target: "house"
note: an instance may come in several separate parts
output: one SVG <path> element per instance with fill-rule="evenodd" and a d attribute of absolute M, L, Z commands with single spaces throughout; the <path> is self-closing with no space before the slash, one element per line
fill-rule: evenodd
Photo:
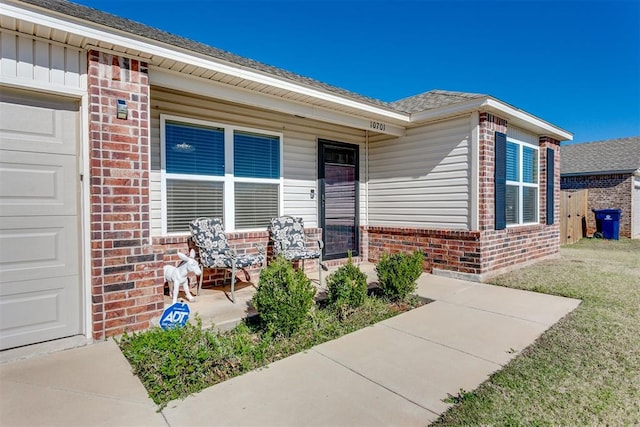
<path fill-rule="evenodd" d="M 605 209 L 621 209 L 619 228 L 620 237 L 640 238 L 640 136 L 601 141 L 567 145 L 561 147 L 562 156 L 561 167 L 561 190 L 588 190 L 587 202 L 588 212 L 586 218 L 587 228 L 586 232 L 589 237 L 596 231 L 596 221 L 592 210 Z"/>
<path fill-rule="evenodd" d="M 281 213 L 303 217 L 308 235 L 324 238 L 324 259 L 337 266 L 351 252 L 356 260 L 376 262 L 383 252 L 420 250 L 426 254 L 428 272 L 476 280 L 559 252 L 559 142 L 571 139 L 571 133 L 489 95 L 435 90 L 391 103 L 372 99 L 93 9 L 60 0 L 1 0 L 0 26 L 2 106 L 0 132 L 2 167 L 0 185 L 1 305 L 0 343 L 3 349 L 75 335 L 98 340 L 130 330 L 146 329 L 163 309 L 163 264 L 174 262 L 176 251 L 186 252 L 189 220 L 199 216 L 222 216 L 231 244 L 249 252 L 253 243 L 268 243 L 267 221 Z"/>

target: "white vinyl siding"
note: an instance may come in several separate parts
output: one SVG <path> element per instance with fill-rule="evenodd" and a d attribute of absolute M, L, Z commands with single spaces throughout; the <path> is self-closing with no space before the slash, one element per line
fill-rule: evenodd
<path fill-rule="evenodd" d="M 370 141 L 369 156 L 369 224 L 375 226 L 402 226 L 447 229 L 468 229 L 470 220 L 470 168 L 471 116 L 457 118 L 408 130 L 406 136 L 399 138 Z"/>
<path fill-rule="evenodd" d="M 249 108 L 239 105 L 177 92 L 153 86 L 151 90 L 151 183 L 151 223 L 153 236 L 162 236 L 162 192 L 160 168 L 160 115 L 164 114 L 191 119 L 208 121 L 227 124 L 234 126 L 279 133 L 283 134 L 282 170 L 283 174 L 282 209 L 283 214 L 302 217 L 306 227 L 318 227 L 317 142 L 319 138 L 361 145 L 361 160 L 364 156 L 363 150 L 365 138 L 363 131 L 342 126 L 327 124 L 312 120 L 279 113 Z M 361 213 L 364 206 L 364 186 L 363 169 L 361 166 Z M 310 197 L 313 189 L 314 198 Z"/>
<path fill-rule="evenodd" d="M 79 49 L 39 39 L 28 37 L 5 31 L 0 31 L 0 49 L 2 56 L 0 63 L 0 75 L 4 81 L 18 85 L 52 90 L 57 88 L 61 91 L 86 91 L 86 52 Z"/>

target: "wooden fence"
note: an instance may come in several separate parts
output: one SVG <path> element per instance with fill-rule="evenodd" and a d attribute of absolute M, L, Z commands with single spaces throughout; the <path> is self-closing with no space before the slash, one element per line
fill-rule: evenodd
<path fill-rule="evenodd" d="M 561 191 L 560 204 L 560 244 L 569 244 L 574 243 L 586 236 L 586 226 L 587 204 L 588 190 L 565 190 Z"/>

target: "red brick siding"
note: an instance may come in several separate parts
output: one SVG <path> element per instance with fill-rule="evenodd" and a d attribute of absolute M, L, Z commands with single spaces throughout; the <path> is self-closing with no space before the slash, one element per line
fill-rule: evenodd
<path fill-rule="evenodd" d="M 620 226 L 620 236 L 631 238 L 632 210 L 632 198 L 634 186 L 633 174 L 609 174 L 607 175 L 579 176 L 562 178 L 562 190 L 581 189 L 588 189 L 588 211 L 586 216 L 587 222 L 587 235 L 591 236 L 596 230 L 595 216 L 592 211 L 594 209 L 621 209 Z"/>
<path fill-rule="evenodd" d="M 149 126 L 148 113 L 149 91 L 147 64 L 134 60 L 91 50 L 88 54 L 88 68 L 90 155 L 91 279 L 93 338 L 98 340 L 130 330 L 147 329 L 151 318 L 158 316 L 163 308 L 162 289 L 162 254 L 156 253 L 150 244 L 149 211 Z M 116 99 L 126 99 L 129 117 L 125 120 L 116 118 Z"/>
<path fill-rule="evenodd" d="M 430 272 L 435 268 L 470 274 L 481 274 L 482 270 L 480 255 L 480 232 L 438 230 L 434 229 L 425 229 L 402 227 L 376 227 L 372 226 L 366 228 L 369 244 L 368 261 L 375 263 L 379 261 L 383 253 L 393 253 L 400 252 L 409 254 L 419 250 L 425 255 L 424 271 Z"/>

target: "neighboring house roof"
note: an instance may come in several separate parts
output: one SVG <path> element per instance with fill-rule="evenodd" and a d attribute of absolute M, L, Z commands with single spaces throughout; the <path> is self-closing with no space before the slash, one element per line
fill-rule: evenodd
<path fill-rule="evenodd" d="M 330 108 L 350 114 L 377 116 L 401 129 L 408 124 L 474 111 L 488 111 L 503 115 L 510 123 L 530 129 L 541 135 L 550 135 L 559 140 L 571 139 L 571 133 L 488 95 L 434 90 L 392 102 L 387 102 L 355 93 L 320 81 L 250 59 L 143 24 L 92 8 L 62 0 L 7 0 L 11 3 L 27 4 L 78 22 L 89 23 L 103 30 L 107 29 L 121 36 L 152 41 L 159 46 L 176 52 L 187 53 L 197 59 L 206 58 L 233 68 L 225 71 L 216 70 L 211 80 L 218 81 L 218 76 L 228 72 L 236 79 L 245 80 L 247 85 L 233 84 L 242 87 L 252 86 L 253 90 L 290 99 L 322 108 Z M 86 47 L 97 43 L 98 48 L 112 49 L 117 52 L 120 48 L 105 41 L 103 47 L 93 31 L 85 40 L 80 39 L 80 47 Z M 163 60 L 155 49 L 152 53 L 139 51 L 142 59 L 148 58 L 149 63 L 163 68 Z M 196 61 L 186 61 L 188 72 L 200 77 L 204 72 L 197 72 L 198 67 L 208 66 Z M 122 49 L 128 54 L 136 56 L 141 44 L 133 44 Z M 184 55 L 177 58 L 168 58 L 167 63 L 183 61 Z M 278 86 L 277 92 L 263 89 L 271 84 Z M 259 76 L 265 76 L 285 83 L 281 85 L 273 80 L 266 81 Z M 26 31 L 30 26 L 23 26 Z"/>
<path fill-rule="evenodd" d="M 594 142 L 565 145 L 561 146 L 561 166 L 560 170 L 562 176 L 590 175 L 614 173 L 631 173 L 640 170 L 640 136 L 606 140 Z"/>

